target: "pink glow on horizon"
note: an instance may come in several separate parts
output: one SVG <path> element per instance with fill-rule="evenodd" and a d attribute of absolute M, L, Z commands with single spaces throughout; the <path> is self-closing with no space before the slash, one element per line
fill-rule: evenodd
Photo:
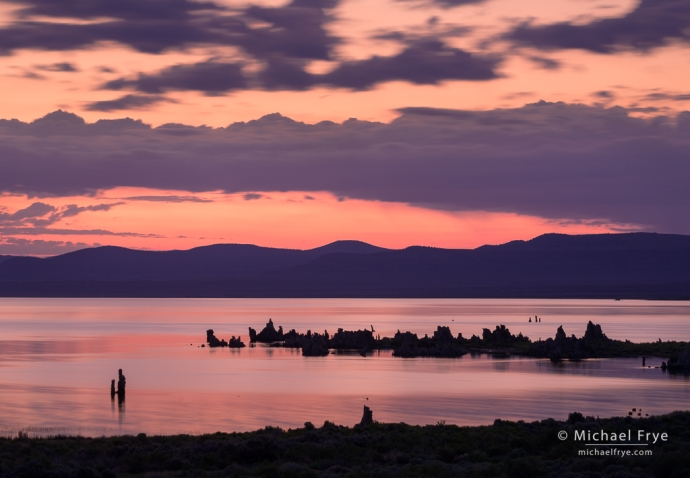
<path fill-rule="evenodd" d="M 41 230 L 26 228 L 5 236 L 0 244 L 0 253 L 17 253 L 8 250 L 8 241 L 71 241 L 72 245 L 63 251 L 98 245 L 115 245 L 132 248 L 155 250 L 184 249 L 218 243 L 246 243 L 269 247 L 307 249 L 344 239 L 359 240 L 383 247 L 398 249 L 414 245 L 421 245 L 447 248 L 473 248 L 486 244 L 499 244 L 518 239 L 527 240 L 542 234 L 553 232 L 576 234 L 619 232 L 640 229 L 637 225 L 614 224 L 604 220 L 578 221 L 548 219 L 511 213 L 476 211 L 442 211 L 401 203 L 339 198 L 328 192 L 262 192 L 227 194 L 220 192 L 196 193 L 129 188 L 117 188 L 101 192 L 95 197 L 32 198 L 6 195 L 2 197 L 5 212 L 13 213 L 38 202 L 51 206 L 59 212 L 72 203 L 82 207 L 106 204 L 111 206 L 110 210 L 85 211 L 73 216 L 66 216 Z M 50 256 L 61 251 L 36 253 Z"/>

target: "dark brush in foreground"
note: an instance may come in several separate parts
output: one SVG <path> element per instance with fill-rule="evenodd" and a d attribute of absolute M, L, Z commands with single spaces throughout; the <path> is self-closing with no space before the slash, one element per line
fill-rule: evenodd
<path fill-rule="evenodd" d="M 371 423 L 350 428 L 326 422 L 319 428 L 307 422 L 304 428 L 285 430 L 271 427 L 248 433 L 218 433 L 205 435 L 149 436 L 144 435 L 103 438 L 64 437 L 0 439 L 0 477 L 96 477 L 109 478 L 118 476 L 213 477 L 263 476 L 268 477 L 420 477 L 483 477 L 512 478 L 567 477 L 571 478 L 598 477 L 652 477 L 677 478 L 690 476 L 690 412 L 675 412 L 670 414 L 645 418 L 621 417 L 602 419 L 571 413 L 567 421 L 548 419 L 531 423 L 496 420 L 492 426 L 461 427 L 440 422 L 436 425 L 414 426 L 403 424 Z M 642 446 L 621 446 L 628 440 L 637 442 L 642 430 Z M 594 448 L 584 443 L 599 443 Z M 614 435 L 616 444 L 609 444 Z"/>
<path fill-rule="evenodd" d="M 562 326 L 557 327 L 556 337 L 534 342 L 521 334 L 513 335 L 505 325 L 497 325 L 493 331 L 484 327 L 481 337 L 474 335 L 468 339 L 463 337 L 461 333 L 454 337 L 447 326 L 438 326 L 432 337 L 425 336 L 420 338 L 415 333 L 398 331 L 392 338 L 375 336 L 373 330 L 346 331 L 341 328 L 332 336 L 325 330 L 323 334 L 308 332 L 303 335 L 293 329 L 284 334 L 282 326 L 276 329 L 270 318 L 264 329 L 259 333 L 249 327 L 250 343 L 264 343 L 279 347 L 300 348 L 304 356 L 326 356 L 333 350 L 358 350 L 362 356 L 373 350 L 392 350 L 392 356 L 405 358 L 424 357 L 454 358 L 469 353 L 483 353 L 548 358 L 555 363 L 568 359 L 574 361 L 590 358 L 636 357 L 671 357 L 660 367 L 665 371 L 690 374 L 690 346 L 689 342 L 661 341 L 646 343 L 635 343 L 611 339 L 604 334 L 600 325 L 588 322 L 584 337 L 567 336 Z M 207 341 L 212 345 L 207 330 Z"/>

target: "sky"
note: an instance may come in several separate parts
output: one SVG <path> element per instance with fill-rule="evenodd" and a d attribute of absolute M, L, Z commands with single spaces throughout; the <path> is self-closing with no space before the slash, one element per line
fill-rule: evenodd
<path fill-rule="evenodd" d="M 250 243 L 264 246 L 307 249 L 341 239 L 354 239 L 393 249 L 416 245 L 463 249 L 529 238 L 551 232 L 574 234 L 647 231 L 690 235 L 690 33 L 690 0 L 271 0 L 247 2 L 228 0 L 0 0 L 0 254 L 47 256 L 104 244 L 151 250 L 185 249 L 215 243 Z"/>

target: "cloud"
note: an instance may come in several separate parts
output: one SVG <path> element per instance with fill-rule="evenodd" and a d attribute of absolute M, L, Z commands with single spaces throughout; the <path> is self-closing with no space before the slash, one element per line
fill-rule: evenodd
<path fill-rule="evenodd" d="M 247 201 L 251 200 L 255 200 L 260 199 L 265 196 L 261 195 L 263 194 L 253 193 L 246 193 L 248 194 L 244 194 L 243 198 Z"/>
<path fill-rule="evenodd" d="M 43 80 L 47 79 L 46 77 L 42 75 L 32 71 L 25 71 L 21 76 L 22 78 L 36 80 Z"/>
<path fill-rule="evenodd" d="M 411 3 L 424 3 L 442 7 L 443 8 L 454 8 L 469 5 L 484 3 L 487 0 L 422 0 L 421 2 L 417 0 L 397 0 L 398 2 Z"/>
<path fill-rule="evenodd" d="M 210 95 L 245 88 L 250 84 L 255 88 L 269 90 L 305 90 L 317 85 L 323 85 L 356 90 L 364 90 L 388 81 L 405 81 L 416 84 L 435 84 L 445 80 L 489 81 L 500 76 L 494 71 L 501 59 L 473 54 L 460 49 L 449 47 L 436 38 L 411 42 L 400 53 L 387 57 L 374 56 L 368 59 L 343 62 L 332 71 L 325 74 L 313 74 L 305 71 L 305 62 L 301 60 L 278 58 L 269 59 L 264 68 L 253 77 L 246 78 L 239 63 L 226 63 L 210 60 L 194 64 L 182 64 L 171 67 L 154 74 L 141 74 L 135 79 L 120 78 L 104 84 L 101 88 L 110 90 L 133 89 L 144 93 L 157 94 L 170 90 L 200 91 Z M 139 107 L 139 101 L 146 106 L 152 102 L 162 101 L 163 97 L 129 95 L 118 100 L 94 103 L 88 109 L 106 111 Z"/>
<path fill-rule="evenodd" d="M 172 50 L 184 50 L 194 47 L 235 47 L 239 50 L 234 61 L 222 61 L 216 58 L 196 63 L 172 65 L 157 72 L 141 72 L 134 76 L 114 79 L 102 85 L 102 89 L 137 92 L 110 100 L 92 102 L 86 105 L 87 110 L 104 112 L 146 108 L 165 100 L 165 93 L 171 91 L 195 91 L 210 95 L 222 94 L 241 89 L 287 90 L 300 91 L 319 85 L 362 90 L 390 81 L 405 81 L 416 84 L 434 84 L 446 80 L 484 81 L 498 78 L 495 69 L 501 60 L 447 46 L 444 38 L 467 34 L 469 28 L 450 25 L 438 25 L 438 19 L 431 21 L 424 32 L 399 33 L 396 41 L 403 42 L 403 51 L 391 56 L 378 56 L 356 61 L 341 61 L 333 55 L 334 48 L 343 40 L 330 33 L 327 26 L 335 18 L 330 11 L 338 5 L 338 0 L 296 0 L 279 7 L 250 6 L 233 8 L 209 2 L 195 2 L 188 0 L 129 0 L 114 2 L 105 0 L 56 2 L 47 0 L 15 0 L 20 6 L 13 19 L 0 28 L 0 54 L 22 49 L 61 51 L 79 50 L 92 47 L 101 42 L 118 42 L 141 52 L 159 54 Z M 329 73 L 317 75 L 307 72 L 305 68 L 310 60 L 334 61 L 337 67 Z M 57 63 L 39 67 L 46 71 L 78 71 L 72 63 Z M 441 3 L 447 6 L 478 2 L 450 0 Z M 30 73 L 34 79 L 43 79 L 39 74 Z"/>
<path fill-rule="evenodd" d="M 23 236 L 28 235 L 34 236 L 41 235 L 85 235 L 130 237 L 153 238 L 158 238 L 163 237 L 157 234 L 144 234 L 132 232 L 116 232 L 100 229 L 78 229 L 56 228 L 34 227 L 0 227 L 0 235 L 4 236 L 15 235 L 19 235 Z"/>
<path fill-rule="evenodd" d="M 271 90 L 284 90 L 299 91 L 308 89 L 316 84 L 318 76 L 304 71 L 305 62 L 299 60 L 295 60 L 275 58 L 268 60 L 264 69 L 257 74 L 258 83 L 262 89 Z"/>
<path fill-rule="evenodd" d="M 217 6 L 210 2 L 198 2 L 187 0 L 121 0 L 114 2 L 107 0 L 90 0 L 86 2 L 78 0 L 62 0 L 58 2 L 51 0 L 16 0 L 12 1 L 24 6 L 18 12 L 22 17 L 39 16 L 62 18 L 93 19 L 109 17 L 131 20 L 185 19 L 194 11 L 205 10 L 217 10 Z"/>
<path fill-rule="evenodd" d="M 33 240 L 29 239 L 12 237 L 2 237 L 0 240 L 0 254 L 15 255 L 28 255 L 45 256 L 62 254 L 90 247 L 99 247 L 100 243 L 92 243 L 90 244 L 82 242 L 43 240 L 37 239 Z"/>
<path fill-rule="evenodd" d="M 94 102 L 87 104 L 85 109 L 89 111 L 100 111 L 104 112 L 125 110 L 138 109 L 145 109 L 145 108 L 161 102 L 169 102 L 174 101 L 159 95 L 137 95 L 129 94 L 113 100 L 107 100 Z"/>
<path fill-rule="evenodd" d="M 108 211 L 112 208 L 116 206 L 126 204 L 123 202 L 119 202 L 117 203 L 107 204 L 103 204 L 88 206 L 78 206 L 74 204 L 68 205 L 61 209 L 59 213 L 59 218 L 61 219 L 65 217 L 72 217 L 77 215 L 83 212 L 90 211 Z"/>
<path fill-rule="evenodd" d="M 221 93 L 246 87 L 246 82 L 241 70 L 241 65 L 234 63 L 223 63 L 210 60 L 194 64 L 179 64 L 165 69 L 156 74 L 139 74 L 138 78 L 129 80 L 122 78 L 111 81 L 103 85 L 103 89 L 119 90 L 125 88 L 130 88 L 146 94 L 159 94 L 169 90 L 182 90 L 201 91 L 207 93 Z M 151 97 L 136 97 L 140 98 L 153 98 Z"/>
<path fill-rule="evenodd" d="M 19 210 L 12 214 L 0 214 L 0 223 L 13 222 L 21 222 L 25 220 L 43 216 L 56 210 L 56 208 L 50 205 L 40 202 L 36 202 L 26 208 Z"/>
<path fill-rule="evenodd" d="M 124 204 L 123 202 L 85 206 L 80 206 L 73 204 L 60 207 L 56 207 L 42 202 L 35 202 L 29 206 L 13 213 L 0 212 L 0 229 L 6 231 L 10 230 L 14 231 L 19 229 L 26 230 L 32 228 L 43 231 L 45 227 L 60 221 L 66 217 L 73 217 L 87 211 L 108 211 L 113 207 Z"/>
<path fill-rule="evenodd" d="M 110 136 L 119 132 L 123 134 L 130 134 L 134 131 L 151 129 L 150 125 L 145 125 L 141 121 L 128 118 L 113 120 L 99 120 L 95 123 L 88 124 L 80 117 L 72 113 L 57 110 L 28 124 L 13 120 L 9 121 L 0 119 L 0 129 L 8 134 L 15 132 L 23 134 L 28 134 L 38 137 L 48 137 L 54 135 L 74 134 L 79 135 L 100 135 L 105 134 Z"/>
<path fill-rule="evenodd" d="M 237 46 L 249 55 L 258 58 L 277 56 L 314 59 L 327 59 L 333 46 L 340 41 L 328 33 L 324 26 L 329 20 L 324 10 L 336 7 L 336 0 L 294 0 L 285 6 L 270 8 L 254 6 L 243 9 L 225 7 L 212 2 L 196 2 L 188 0 L 98 0 L 83 2 L 72 0 L 58 2 L 49 0 L 14 0 L 21 6 L 13 20 L 0 29 L 0 51 L 6 54 L 18 49 L 34 49 L 54 51 L 76 50 L 94 46 L 99 42 L 110 41 L 129 46 L 140 52 L 159 54 L 172 49 L 182 50 L 196 46 Z M 269 25 L 257 25 L 257 19 Z"/>
<path fill-rule="evenodd" d="M 237 45 L 242 47 L 248 53 L 257 58 L 269 58 L 277 56 L 292 58 L 323 60 L 330 59 L 332 48 L 342 41 L 329 34 L 324 25 L 331 20 L 324 10 L 335 8 L 339 0 L 294 0 L 286 6 L 274 8 L 252 6 L 243 11 L 246 17 L 268 23 L 271 26 L 250 28 L 245 27 L 242 35 L 237 38 Z"/>
<path fill-rule="evenodd" d="M 80 70 L 71 63 L 67 62 L 62 62 L 60 63 L 56 63 L 48 65 L 37 65 L 36 68 L 40 70 L 46 71 L 57 72 L 77 72 Z"/>
<path fill-rule="evenodd" d="M 538 56 L 530 56 L 529 59 L 531 61 L 539 67 L 539 68 L 547 70 L 558 70 L 561 66 L 561 62 L 556 60 L 544 57 Z"/>
<path fill-rule="evenodd" d="M 677 101 L 690 101 L 690 93 L 681 93 L 659 92 L 655 92 L 645 96 L 645 99 L 649 101 L 664 101 L 668 100 Z"/>
<path fill-rule="evenodd" d="M 603 90 L 592 93 L 594 94 L 592 95 L 603 99 L 611 99 L 615 98 L 616 94 L 612 92 L 607 90 Z"/>
<path fill-rule="evenodd" d="M 142 201 L 157 202 L 178 203 L 187 202 L 200 203 L 209 203 L 214 201 L 210 199 L 206 199 L 194 196 L 187 196 L 171 195 L 169 196 L 137 196 L 122 198 L 131 201 Z"/>
<path fill-rule="evenodd" d="M 520 25 L 503 37 L 519 45 L 534 47 L 546 50 L 581 49 L 604 54 L 611 54 L 623 49 L 634 50 L 643 52 L 666 45 L 672 40 L 690 41 L 690 3 L 686 0 L 641 0 L 634 10 L 622 17 L 602 19 L 583 25 L 564 22 L 542 26 L 534 25 L 528 22 Z"/>
<path fill-rule="evenodd" d="M 477 210 L 534 215 L 552 219 L 605 220 L 623 224 L 637 224 L 664 232 L 690 233 L 690 192 L 690 112 L 680 114 L 675 122 L 663 117 L 643 119 L 630 116 L 624 108 L 538 102 L 521 108 L 472 111 L 414 108 L 400 109 L 400 117 L 388 125 L 351 119 L 341 124 L 326 122 L 309 125 L 275 114 L 224 128 L 184 127 L 195 134 L 171 135 L 162 128 L 103 123 L 95 135 L 94 126 L 64 113 L 42 122 L 42 131 L 33 123 L 0 121 L 0 171 L 0 191 L 47 195 L 74 195 L 122 186 L 197 192 L 212 191 L 254 195 L 272 191 L 328 191 L 341 198 L 403 202 L 448 211 Z"/>
<path fill-rule="evenodd" d="M 418 84 L 435 84 L 443 80 L 491 80 L 499 77 L 494 71 L 499 59 L 478 56 L 456 48 L 449 47 L 439 40 L 432 39 L 414 43 L 398 54 L 390 57 L 375 57 L 365 60 L 341 63 L 334 71 L 322 76 L 320 82 L 336 86 L 361 90 L 369 88 L 381 82 L 400 80 Z"/>
<path fill-rule="evenodd" d="M 443 7 L 450 8 L 474 4 L 484 3 L 487 0 L 433 0 L 433 3 Z"/>

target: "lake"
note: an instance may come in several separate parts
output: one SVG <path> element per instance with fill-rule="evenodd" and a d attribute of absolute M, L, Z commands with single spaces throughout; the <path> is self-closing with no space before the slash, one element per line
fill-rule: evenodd
<path fill-rule="evenodd" d="M 208 327 L 224 340 L 239 335 L 248 346 L 248 326 L 261 331 L 269 317 L 286 331 L 290 329 L 334 332 L 340 327 L 349 330 L 373 327 L 380 336 L 391 336 L 398 330 L 431 335 L 439 324 L 468 338 L 500 323 L 533 339 L 553 337 L 560 324 L 567 334 L 583 335 L 588 320 L 598 323 L 610 338 L 643 342 L 662 340 L 690 341 L 690 303 L 598 300 L 426 299 L 0 299 L 0 435 L 12 436 L 23 430 L 31 435 L 78 434 L 89 436 L 144 433 L 163 434 L 246 431 L 269 426 L 296 428 L 311 420 L 317 427 L 326 420 L 351 427 L 361 419 L 363 405 L 370 406 L 377 421 L 432 425 L 440 421 L 461 425 L 491 424 L 496 418 L 515 420 L 564 419 L 573 411 L 601 417 L 626 414 L 633 407 L 651 415 L 689 409 L 690 379 L 671 375 L 654 368 L 642 368 L 640 359 L 602 359 L 552 365 L 548 360 L 467 355 L 458 359 L 398 359 L 385 350 L 363 358 L 355 353 L 332 354 L 326 357 L 302 357 L 299 350 L 259 346 L 240 349 L 202 349 Z M 127 379 L 127 397 L 122 407 L 110 400 L 109 387 L 121 367 Z M 659 366 L 663 358 L 650 358 L 647 365 Z M 536 314 L 543 320 L 537 323 L 527 321 Z"/>

